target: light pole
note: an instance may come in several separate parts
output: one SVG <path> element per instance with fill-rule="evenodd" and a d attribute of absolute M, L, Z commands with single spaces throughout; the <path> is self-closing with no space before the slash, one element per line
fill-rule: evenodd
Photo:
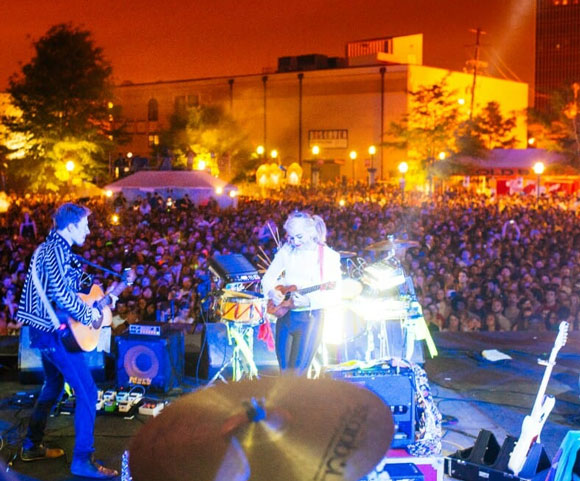
<path fill-rule="evenodd" d="M 368 148 L 368 152 L 370 156 L 370 166 L 368 170 L 369 176 L 369 186 L 373 186 L 375 182 L 375 176 L 376 170 L 374 167 L 374 157 L 376 153 L 376 146 L 372 145 Z"/>
<path fill-rule="evenodd" d="M 75 168 L 75 164 L 73 160 L 68 160 L 65 165 L 65 167 L 68 173 L 67 184 L 68 189 L 69 193 L 70 194 L 72 190 L 72 174 Z"/>
<path fill-rule="evenodd" d="M 357 152 L 353 150 L 349 153 L 349 156 L 352 162 L 352 176 L 353 186 L 355 182 L 355 162 L 357 158 Z"/>
<path fill-rule="evenodd" d="M 320 148 L 318 145 L 314 145 L 311 149 L 311 151 L 313 158 L 311 169 L 311 186 L 314 187 L 318 185 L 319 179 L 319 169 L 317 163 L 317 158 L 320 153 Z"/>
<path fill-rule="evenodd" d="M 541 176 L 545 170 L 545 166 L 543 162 L 539 161 L 534 164 L 533 169 L 533 170 L 537 177 L 537 185 L 536 194 L 538 200 L 540 196 L 540 190 Z"/>
<path fill-rule="evenodd" d="M 402 204 L 404 204 L 405 200 L 405 174 L 406 174 L 408 170 L 408 166 L 407 162 L 403 161 L 398 165 L 398 169 L 402 176 L 400 181 L 401 191 Z"/>

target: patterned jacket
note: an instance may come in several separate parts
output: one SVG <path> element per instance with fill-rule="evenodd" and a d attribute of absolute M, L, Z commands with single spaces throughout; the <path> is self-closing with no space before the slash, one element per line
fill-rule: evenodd
<path fill-rule="evenodd" d="M 73 255 L 71 247 L 54 229 L 48 236 L 45 242 L 38 247 L 36 255 L 36 268 L 40 282 L 44 289 L 47 297 L 57 312 L 64 311 L 67 315 L 84 324 L 88 325 L 92 319 L 92 308 L 77 296 L 80 286 L 82 271 L 80 264 Z M 18 321 L 42 331 L 52 331 L 56 329 L 32 279 L 32 262 L 31 262 L 24 285 L 16 317 Z"/>

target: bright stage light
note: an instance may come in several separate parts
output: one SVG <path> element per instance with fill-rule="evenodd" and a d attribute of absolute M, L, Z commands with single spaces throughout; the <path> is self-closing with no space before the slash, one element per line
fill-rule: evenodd
<path fill-rule="evenodd" d="M 368 322 L 375 322 L 387 320 L 400 320 L 406 317 L 408 309 L 408 303 L 404 301 L 366 296 L 361 296 L 348 305 L 351 309 L 364 320 Z"/>
<path fill-rule="evenodd" d="M 406 279 L 402 269 L 393 267 L 383 262 L 379 262 L 368 266 L 364 270 L 363 279 L 372 288 L 380 291 L 387 290 L 405 283 Z"/>
<path fill-rule="evenodd" d="M 323 343 L 335 345 L 341 344 L 345 341 L 344 334 L 344 309 L 341 305 L 337 305 L 325 309 L 325 319 L 323 331 Z"/>

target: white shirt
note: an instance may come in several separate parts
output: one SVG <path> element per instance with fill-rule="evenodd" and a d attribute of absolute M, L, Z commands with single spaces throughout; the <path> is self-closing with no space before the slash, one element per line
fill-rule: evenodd
<path fill-rule="evenodd" d="M 306 294 L 310 301 L 309 309 L 319 309 L 338 304 L 340 300 L 339 294 L 341 277 L 340 254 L 324 244 L 321 256 L 319 247 L 311 250 L 295 249 L 285 243 L 276 254 L 262 279 L 262 291 L 267 296 L 277 285 L 288 286 L 294 285 L 299 289 L 307 288 L 334 281 L 334 287 L 316 291 Z M 323 258 L 322 276 L 321 278 L 320 257 Z"/>

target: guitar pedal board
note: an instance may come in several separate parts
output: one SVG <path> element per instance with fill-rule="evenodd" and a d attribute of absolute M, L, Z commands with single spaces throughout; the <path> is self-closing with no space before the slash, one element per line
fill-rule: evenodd
<path fill-rule="evenodd" d="M 104 391 L 100 390 L 98 393 L 98 398 L 96 406 L 97 412 L 101 412 L 113 414 L 122 414 L 127 415 L 129 414 L 141 405 L 143 398 L 143 393 L 134 391 L 120 391 L 110 390 Z"/>

